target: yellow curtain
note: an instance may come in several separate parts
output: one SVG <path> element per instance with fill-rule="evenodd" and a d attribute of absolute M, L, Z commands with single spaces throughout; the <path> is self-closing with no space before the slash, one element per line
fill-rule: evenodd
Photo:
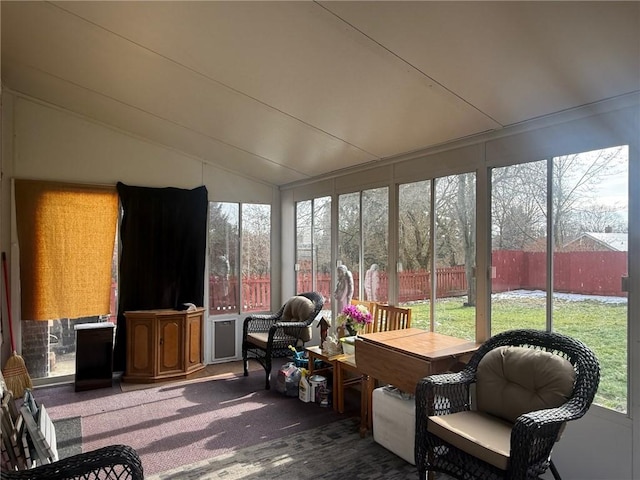
<path fill-rule="evenodd" d="M 62 318 L 75 318 L 105 314 L 109 313 L 114 245 L 118 218 L 118 197 L 115 187 L 99 187 L 39 181 L 15 180 L 15 189 L 17 232 L 20 250 L 20 271 L 22 318 L 30 320 L 46 320 Z"/>

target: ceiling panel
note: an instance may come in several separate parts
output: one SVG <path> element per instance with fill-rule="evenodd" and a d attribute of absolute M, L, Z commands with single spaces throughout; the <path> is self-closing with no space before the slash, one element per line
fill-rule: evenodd
<path fill-rule="evenodd" d="M 640 2 L 370 2 L 365 9 L 360 2 L 327 2 L 323 4 L 338 16 L 462 98 L 502 124 L 508 125 L 639 90 L 640 86 Z"/>
<path fill-rule="evenodd" d="M 295 170 L 306 176 L 316 175 L 322 172 L 316 168 L 323 161 L 324 167 L 339 168 L 344 164 L 358 164 L 372 159 L 372 156 L 308 125 L 222 85 L 146 49 L 52 7 L 46 7 L 31 17 L 19 16 L 9 21 L 8 38 L 16 38 L 21 31 L 33 32 L 31 41 L 10 45 L 12 54 L 7 60 L 17 59 L 28 65 L 35 65 L 54 76 L 176 124 L 254 155 L 271 160 Z M 47 49 L 40 48 L 44 43 L 48 45 Z"/>
<path fill-rule="evenodd" d="M 251 178 L 280 185 L 411 152 L 598 101 L 640 90 L 640 2 L 214 2 L 2 2 L 2 78 L 4 86 L 180 151 Z"/>
<path fill-rule="evenodd" d="M 181 128 L 170 122 L 88 90 L 20 65 L 11 64 L 3 73 L 10 84 L 20 84 L 23 93 L 51 103 L 64 105 L 67 109 L 97 121 L 109 124 L 137 136 L 177 150 L 227 170 L 274 185 L 293 182 L 308 178 L 296 171 L 217 141 L 186 128 Z"/>
<path fill-rule="evenodd" d="M 383 157 L 433 144 L 499 127 L 495 122 L 427 78 L 320 6 L 313 2 L 193 2 L 186 5 L 182 2 L 136 2 L 128 4 L 68 2 L 61 7 L 71 10 L 100 25 L 206 76 L 357 147 L 377 157 Z M 130 18 L 145 18 L 154 28 L 141 28 Z M 170 35 L 157 35 L 168 31 Z"/>

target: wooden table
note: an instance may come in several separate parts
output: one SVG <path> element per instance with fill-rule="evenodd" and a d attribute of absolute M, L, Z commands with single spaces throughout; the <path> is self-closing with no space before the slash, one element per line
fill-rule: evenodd
<path fill-rule="evenodd" d="M 392 384 L 403 391 L 414 394 L 419 380 L 427 376 L 448 371 L 458 362 L 467 362 L 472 353 L 482 344 L 416 328 L 405 329 L 358 335 L 355 345 L 355 368 L 373 379 Z M 371 400 L 375 381 L 365 382 L 367 389 L 367 406 L 366 425 L 368 429 L 372 428 Z"/>

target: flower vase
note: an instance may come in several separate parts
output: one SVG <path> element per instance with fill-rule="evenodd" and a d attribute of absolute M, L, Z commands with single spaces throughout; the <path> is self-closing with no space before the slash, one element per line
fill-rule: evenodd
<path fill-rule="evenodd" d="M 342 348 L 343 353 L 347 355 L 354 355 L 355 353 L 355 347 L 354 343 L 355 337 L 351 336 L 353 337 L 344 337 L 340 340 Z"/>
<path fill-rule="evenodd" d="M 346 336 L 347 336 L 348 332 L 347 332 L 345 327 L 339 326 L 338 325 L 337 330 L 338 338 L 342 338 Z"/>

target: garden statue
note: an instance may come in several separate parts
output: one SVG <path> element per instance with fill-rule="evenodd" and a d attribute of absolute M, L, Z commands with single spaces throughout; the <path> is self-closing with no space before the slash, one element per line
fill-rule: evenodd
<path fill-rule="evenodd" d="M 353 277 L 351 273 L 345 265 L 341 265 L 337 267 L 338 279 L 334 294 L 337 304 L 337 311 L 341 313 L 345 306 L 349 305 L 353 296 L 354 286 Z"/>
<path fill-rule="evenodd" d="M 377 301 L 378 288 L 379 284 L 379 269 L 378 265 L 374 263 L 370 267 L 365 274 L 365 282 L 364 286 L 365 290 L 366 300 L 371 301 Z"/>

